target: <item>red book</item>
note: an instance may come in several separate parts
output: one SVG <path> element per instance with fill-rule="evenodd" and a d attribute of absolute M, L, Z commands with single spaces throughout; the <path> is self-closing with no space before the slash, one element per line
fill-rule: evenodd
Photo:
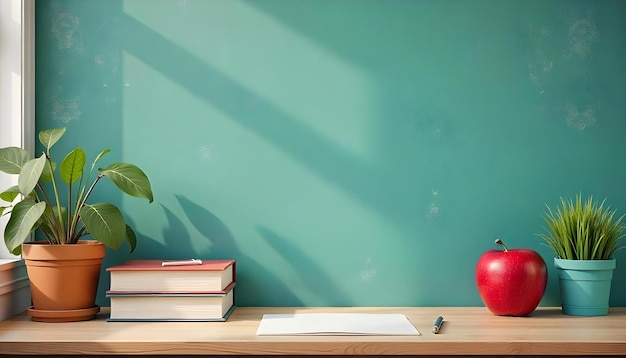
<path fill-rule="evenodd" d="M 107 268 L 110 275 L 110 293 L 224 293 L 226 288 L 235 281 L 235 260 L 202 260 L 201 263 L 185 264 L 189 261 L 179 265 L 166 265 L 173 262 L 168 260 L 132 260 L 125 263 Z"/>

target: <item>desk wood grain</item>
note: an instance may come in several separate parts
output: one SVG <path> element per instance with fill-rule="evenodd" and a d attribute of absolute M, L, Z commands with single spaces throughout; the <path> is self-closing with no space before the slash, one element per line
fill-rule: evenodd
<path fill-rule="evenodd" d="M 611 308 L 609 315 L 598 317 L 577 317 L 563 315 L 559 308 L 539 308 L 529 317 L 495 316 L 483 307 L 371 307 L 327 308 L 237 307 L 227 322 L 134 322 L 106 322 L 109 310 L 104 307 L 96 320 L 71 323 L 46 323 L 34 322 L 24 313 L 0 323 L 0 354 L 51 355 L 134 355 L 139 354 L 160 355 L 300 355 L 326 356 L 357 355 L 452 356 L 475 355 L 519 355 L 592 356 L 605 355 L 626 356 L 626 308 Z M 404 313 L 421 333 L 421 336 L 257 336 L 256 331 L 263 313 L 310 313 L 314 312 Z M 438 315 L 444 315 L 445 322 L 439 334 L 431 334 L 432 323 Z"/>

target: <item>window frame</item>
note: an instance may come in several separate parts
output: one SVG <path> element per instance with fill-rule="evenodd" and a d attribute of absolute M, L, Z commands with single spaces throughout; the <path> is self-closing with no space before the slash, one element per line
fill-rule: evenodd
<path fill-rule="evenodd" d="M 0 96 L 0 126 L 7 128 L 18 128 L 7 142 L 0 143 L 0 147 L 11 146 L 18 146 L 28 151 L 32 154 L 34 150 L 35 116 L 35 0 L 13 0 L 4 4 L 13 10 L 0 15 L 0 21 L 16 21 L 15 17 L 19 16 L 20 25 L 16 32 L 13 27 L 7 25 L 1 27 L 7 30 L 6 35 L 9 41 L 0 42 L 0 63 L 18 62 L 20 66 L 19 71 L 19 86 L 14 85 L 16 80 L 13 72 L 8 76 L 0 76 L 0 80 L 8 82 L 2 85 L 11 89 L 11 95 Z M 0 253 L 0 265 L 7 265 L 14 266 L 15 261 L 20 261 L 21 257 L 10 254 L 2 242 Z M 17 178 L 6 179 L 5 173 L 0 173 L 3 177 L 2 187 L 9 183 Z M 0 228 L 3 234 L 7 218 L 3 217 L 0 223 Z M 20 51 L 15 51 L 16 43 L 20 45 Z"/>

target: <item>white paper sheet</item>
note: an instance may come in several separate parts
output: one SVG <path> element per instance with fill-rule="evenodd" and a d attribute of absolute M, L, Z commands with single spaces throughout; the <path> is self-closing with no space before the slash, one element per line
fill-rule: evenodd
<path fill-rule="evenodd" d="M 374 314 L 352 313 L 310 313 L 308 314 L 264 314 L 258 328 L 257 335 L 420 335 L 420 333 L 403 314 Z"/>

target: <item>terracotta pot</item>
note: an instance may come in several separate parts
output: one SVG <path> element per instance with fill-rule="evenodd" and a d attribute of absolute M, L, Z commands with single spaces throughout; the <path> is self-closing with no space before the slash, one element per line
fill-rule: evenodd
<path fill-rule="evenodd" d="M 55 317 L 54 321 L 73 321 L 93 318 L 99 310 L 95 304 L 102 260 L 105 255 L 106 249 L 104 245 L 99 242 L 90 240 L 81 240 L 77 244 L 67 245 L 51 245 L 46 242 L 32 242 L 23 244 L 22 256 L 25 262 L 30 283 L 33 306 L 28 311 L 34 320 L 49 320 L 45 319 L 37 319 L 36 314 Z M 66 312 L 76 319 L 59 317 L 59 312 L 53 313 L 56 311 Z"/>

